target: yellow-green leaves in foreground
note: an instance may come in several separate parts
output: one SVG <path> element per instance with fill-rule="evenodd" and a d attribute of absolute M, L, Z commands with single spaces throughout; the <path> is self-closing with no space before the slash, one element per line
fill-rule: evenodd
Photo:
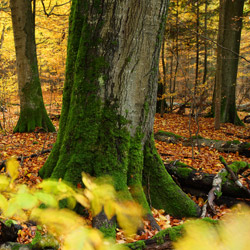
<path fill-rule="evenodd" d="M 112 185 L 108 184 L 104 181 L 97 181 L 83 173 L 82 180 L 86 188 L 83 190 L 74 188 L 61 181 L 46 180 L 31 189 L 24 185 L 14 185 L 15 181 L 18 176 L 18 162 L 12 157 L 7 163 L 7 170 L 9 177 L 0 174 L 0 208 L 2 215 L 8 218 L 15 216 L 22 220 L 26 220 L 30 219 L 46 225 L 49 231 L 61 239 L 62 249 L 67 250 L 94 250 L 125 249 L 125 247 L 116 245 L 104 239 L 102 234 L 98 230 L 87 227 L 84 219 L 69 209 L 59 209 L 59 201 L 66 200 L 68 208 L 73 209 L 78 202 L 86 208 L 90 208 L 94 216 L 101 212 L 103 208 L 105 213 L 110 220 L 115 214 L 120 225 L 127 235 L 134 234 L 141 222 L 142 210 L 138 205 L 132 202 L 119 202 L 117 198 L 118 196 Z M 46 209 L 40 209 L 41 204 L 45 205 Z"/>
<path fill-rule="evenodd" d="M 185 230 L 186 232 L 184 237 L 179 239 L 177 243 L 174 246 L 176 250 L 192 250 L 196 249 L 203 250 L 243 250 L 249 250 L 250 220 L 250 212 L 249 208 L 242 208 L 238 207 L 233 210 L 233 213 L 229 214 L 221 221 L 216 226 L 204 221 L 199 220 L 187 222 L 185 226 Z"/>
<path fill-rule="evenodd" d="M 117 217 L 118 222 L 119 220 L 119 225 L 123 228 L 126 235 L 131 235 L 136 233 L 136 231 L 141 224 L 143 213 L 142 208 L 137 204 L 131 201 L 121 202 L 117 202 L 117 195 L 115 190 L 113 186 L 104 182 L 103 184 L 97 183 L 90 177 L 83 173 L 82 176 L 82 180 L 86 188 L 84 191 L 85 196 L 91 201 L 91 207 L 94 216 L 101 212 L 102 208 L 109 219 L 111 219 L 115 214 Z"/>
<path fill-rule="evenodd" d="M 18 170 L 19 163 L 18 162 L 13 156 L 12 158 L 8 159 L 6 163 L 6 167 L 7 171 L 11 178 L 11 183 L 13 183 L 16 178 L 17 178 L 19 173 Z"/>

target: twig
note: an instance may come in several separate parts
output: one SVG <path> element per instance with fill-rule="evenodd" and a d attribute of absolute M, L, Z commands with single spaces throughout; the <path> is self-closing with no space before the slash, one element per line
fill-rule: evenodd
<path fill-rule="evenodd" d="M 65 16 L 67 15 L 57 14 L 53 13 L 53 11 L 56 7 L 60 7 L 65 5 L 71 2 L 71 1 L 66 2 L 62 4 L 57 4 L 52 7 L 49 13 L 46 11 L 46 8 L 43 0 L 41 0 L 41 1 L 45 15 L 48 17 L 52 15 L 59 16 Z"/>
<path fill-rule="evenodd" d="M 208 196 L 208 204 L 214 214 L 216 214 L 216 209 L 215 211 L 214 203 L 215 197 L 219 197 L 221 193 L 221 189 L 222 181 L 221 175 L 224 171 L 225 173 L 225 169 L 223 169 L 217 174 L 216 174 L 213 180 L 212 189 L 209 191 Z"/>

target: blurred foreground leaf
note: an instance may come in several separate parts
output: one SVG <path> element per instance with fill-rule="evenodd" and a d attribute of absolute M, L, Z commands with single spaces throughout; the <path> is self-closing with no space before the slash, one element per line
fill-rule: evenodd
<path fill-rule="evenodd" d="M 180 238 L 178 242 L 174 244 L 175 250 L 191 250 L 195 249 L 204 250 L 248 250 L 249 248 L 250 223 L 250 209 L 245 207 L 238 206 L 234 209 L 232 213 L 227 215 L 215 226 L 207 222 L 201 221 L 192 221 L 188 222 L 185 226 L 185 230 L 186 232 L 184 237 Z"/>
<path fill-rule="evenodd" d="M 17 178 L 19 173 L 18 170 L 19 164 L 17 160 L 13 157 L 11 157 L 11 158 L 7 160 L 6 167 L 7 171 L 11 178 L 11 183 L 13 183 L 16 178 Z"/>

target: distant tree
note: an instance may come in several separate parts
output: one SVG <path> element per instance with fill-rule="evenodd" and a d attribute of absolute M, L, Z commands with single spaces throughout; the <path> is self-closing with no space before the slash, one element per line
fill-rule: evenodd
<path fill-rule="evenodd" d="M 60 128 L 56 143 L 47 161 L 39 173 L 44 178 L 61 178 L 76 185 L 81 182 L 81 175 L 83 171 L 96 176 L 110 175 L 113 179 L 115 188 L 120 191 L 123 198 L 134 199 L 142 205 L 152 220 L 150 205 L 159 208 L 164 208 L 167 212 L 177 216 L 198 216 L 199 210 L 195 204 L 176 184 L 166 170 L 156 150 L 153 137 L 153 127 L 156 103 L 159 55 L 163 32 L 168 1 L 156 0 L 141 1 L 135 0 L 113 1 L 85 0 L 87 1 L 73 0 L 70 18 L 66 78 L 64 88 L 62 112 L 60 122 Z M 102 220 L 103 230 L 110 225 Z"/>
<path fill-rule="evenodd" d="M 239 55 L 241 35 L 244 0 L 220 0 L 220 9 L 219 28 L 218 37 L 217 60 L 216 77 L 215 90 L 215 96 L 213 104 L 215 108 L 216 128 L 218 128 L 219 118 L 222 123 L 229 122 L 238 125 L 243 125 L 237 114 L 236 105 L 236 89 Z M 220 98 L 218 95 L 221 93 Z"/>
<path fill-rule="evenodd" d="M 29 132 L 34 131 L 36 127 L 41 127 L 48 131 L 55 131 L 55 129 L 47 114 L 44 104 L 39 76 L 36 51 L 35 34 L 35 6 L 36 0 L 33 0 L 33 7 L 31 0 L 10 0 L 10 5 L 12 18 L 14 38 L 15 43 L 18 80 L 20 103 L 20 116 L 17 124 L 13 132 Z"/>

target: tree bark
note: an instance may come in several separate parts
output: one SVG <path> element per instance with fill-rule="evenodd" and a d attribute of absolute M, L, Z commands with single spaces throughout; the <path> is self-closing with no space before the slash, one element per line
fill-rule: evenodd
<path fill-rule="evenodd" d="M 215 90 L 216 88 L 217 94 L 215 100 L 215 107 L 217 112 L 216 117 L 216 122 L 215 127 L 219 129 L 219 120 L 218 116 L 220 112 L 220 119 L 222 123 L 229 122 L 238 125 L 242 125 L 242 123 L 237 115 L 235 99 L 236 84 L 237 76 L 240 45 L 244 0 L 239 0 L 235 1 L 231 0 L 220 0 L 220 15 L 219 26 L 218 39 L 217 58 L 216 81 Z M 221 95 L 221 98 L 220 111 L 218 107 L 220 101 L 218 95 L 222 94 Z M 221 93 L 218 93 L 218 88 L 221 88 Z"/>
<path fill-rule="evenodd" d="M 44 105 L 39 77 L 37 60 L 35 38 L 35 0 L 33 0 L 33 8 L 31 5 L 32 1 L 28 0 L 11 0 L 10 3 L 13 27 L 16 55 L 17 68 L 20 103 L 20 116 L 17 124 L 13 132 L 29 132 L 34 131 L 36 127 L 41 127 L 48 131 L 56 131 L 48 116 Z"/>
<path fill-rule="evenodd" d="M 168 212 L 177 216 L 197 216 L 199 212 L 196 205 L 190 200 L 174 182 L 168 174 L 156 150 L 152 136 L 156 102 L 158 69 L 160 47 L 165 23 L 165 18 L 168 1 L 150 0 L 140 2 L 136 0 L 114 1 L 83 1 L 73 0 L 71 11 L 65 88 L 64 88 L 62 113 L 60 121 L 60 128 L 56 144 L 46 163 L 40 171 L 40 175 L 44 178 L 61 178 L 74 184 L 81 182 L 81 172 L 86 172 L 92 175 L 99 176 L 108 175 L 112 176 L 115 188 L 123 193 L 124 198 L 132 198 L 141 204 L 148 213 L 150 213 L 150 206 L 146 199 L 146 193 L 152 206 L 164 208 Z M 145 185 L 145 194 L 141 184 Z"/>

